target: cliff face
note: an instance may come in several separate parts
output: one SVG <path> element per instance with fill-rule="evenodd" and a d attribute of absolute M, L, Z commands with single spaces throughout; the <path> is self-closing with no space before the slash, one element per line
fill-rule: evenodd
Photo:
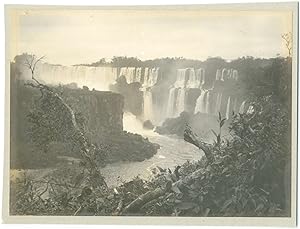
<path fill-rule="evenodd" d="M 140 135 L 123 131 L 123 120 L 124 98 L 122 95 L 108 91 L 93 91 L 78 89 L 68 89 L 64 91 L 64 97 L 67 103 L 71 105 L 74 110 L 81 113 L 85 119 L 86 127 L 85 131 L 91 141 L 105 146 L 107 150 L 107 162 L 126 161 L 141 161 L 152 156 L 156 151 L 158 146 L 151 143 Z"/>
<path fill-rule="evenodd" d="M 97 91 L 95 90 L 91 91 L 84 89 L 64 89 L 63 96 L 68 104 L 76 111 L 82 113 L 86 123 L 86 127 L 91 133 L 104 132 L 108 133 L 113 132 L 119 132 L 123 130 L 123 115 L 124 99 L 122 95 L 108 91 Z"/>
<path fill-rule="evenodd" d="M 138 116 L 142 114 L 143 98 L 143 93 L 138 89 L 141 87 L 140 83 L 136 82 L 128 84 L 126 80 L 125 76 L 121 76 L 120 78 L 116 80 L 116 83 L 110 86 L 110 90 L 114 92 L 119 93 L 124 96 L 125 99 L 124 104 L 124 108 L 125 110 L 130 112 L 135 115 Z"/>
<path fill-rule="evenodd" d="M 84 120 L 84 126 L 87 137 L 94 143 L 106 145 L 107 151 L 107 162 L 125 161 L 128 160 L 140 161 L 149 158 L 155 154 L 157 150 L 157 146 L 151 143 L 146 139 L 139 135 L 128 133 L 123 130 L 123 119 L 124 97 L 119 94 L 107 91 L 91 91 L 86 88 L 85 89 L 61 87 L 57 89 L 62 91 L 62 96 L 75 112 L 81 114 Z M 12 77 L 11 84 L 11 168 L 31 168 L 55 166 L 58 160 L 57 156 L 68 156 L 77 157 L 76 151 L 69 143 L 63 142 L 50 142 L 49 153 L 44 153 L 34 145 L 28 133 L 31 127 L 27 117 L 28 113 L 32 108 L 35 101 L 41 96 L 39 90 L 24 85 L 25 82 L 14 77 Z M 12 68 L 12 76 L 15 74 Z"/>
<path fill-rule="evenodd" d="M 128 111 L 137 116 L 144 121 L 149 120 L 156 125 L 160 124 L 167 118 L 172 118 L 179 117 L 181 112 L 216 114 L 220 111 L 223 114 L 228 116 L 234 109 L 235 113 L 247 98 L 245 85 L 242 83 L 245 78 L 245 72 L 240 64 L 227 63 L 223 60 L 216 58 L 202 63 L 191 62 L 183 64 L 184 60 L 180 60 L 181 64 L 177 64 L 166 61 L 153 63 L 153 65 L 146 64 L 143 67 L 139 65 L 135 66 L 128 62 L 128 65 L 98 66 L 68 66 L 53 65 L 45 63 L 40 63 L 36 70 L 36 77 L 42 82 L 53 85 L 76 83 L 80 87 L 87 86 L 92 89 L 103 91 L 111 90 L 124 96 L 124 110 Z M 30 73 L 23 64 L 25 60 L 25 56 L 19 56 L 15 61 L 16 68 L 19 70 L 23 79 L 30 79 Z"/>

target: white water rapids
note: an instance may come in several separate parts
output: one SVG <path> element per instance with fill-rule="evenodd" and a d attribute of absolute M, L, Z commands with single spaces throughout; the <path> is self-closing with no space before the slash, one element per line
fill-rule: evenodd
<path fill-rule="evenodd" d="M 134 117 L 136 116 L 129 113 L 125 113 L 123 120 L 124 126 L 124 130 L 129 132 L 141 134 L 143 136 L 148 138 L 150 142 L 156 143 L 160 145 L 160 148 L 154 156 L 141 162 L 120 162 L 109 164 L 104 168 L 101 169 L 102 174 L 103 174 L 108 185 L 111 186 L 117 185 L 124 181 L 128 181 L 137 176 L 147 179 L 152 175 L 152 169 L 154 169 L 158 166 L 165 169 L 169 167 L 172 171 L 176 165 L 180 165 L 188 161 L 192 161 L 199 160 L 203 156 L 203 152 L 191 144 L 187 143 L 182 139 L 177 138 L 174 136 L 166 136 L 160 135 L 151 130 L 147 130 L 143 129 L 142 123 Z"/>

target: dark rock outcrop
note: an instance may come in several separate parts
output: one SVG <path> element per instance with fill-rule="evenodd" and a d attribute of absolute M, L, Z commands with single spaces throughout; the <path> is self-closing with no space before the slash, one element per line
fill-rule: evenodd
<path fill-rule="evenodd" d="M 143 128 L 146 129 L 151 129 L 151 131 L 154 127 L 154 126 L 150 120 L 146 120 L 143 124 Z"/>
<path fill-rule="evenodd" d="M 134 134 L 123 131 L 123 119 L 124 97 L 117 93 L 83 89 L 72 89 L 68 87 L 61 86 L 57 89 L 61 91 L 62 96 L 75 112 L 81 114 L 84 119 L 84 131 L 89 139 L 94 143 L 105 146 L 107 157 L 106 162 L 129 161 L 141 161 L 154 155 L 157 151 L 158 146 L 150 142 L 138 134 Z M 37 148 L 28 133 L 31 127 L 27 115 L 32 108 L 35 101 L 39 99 L 41 95 L 39 90 L 24 85 L 24 81 L 18 79 L 17 74 L 12 66 L 11 73 L 11 127 L 10 125 L 11 141 L 10 153 L 11 161 L 11 168 L 37 168 L 55 166 L 59 160 L 59 156 L 64 156 L 79 157 L 76 153 L 76 149 L 67 142 L 53 142 L 49 144 L 49 152 L 46 154 Z"/>
<path fill-rule="evenodd" d="M 185 110 L 188 112 L 194 113 L 194 111 L 196 104 L 197 99 L 200 95 L 201 91 L 199 89 L 191 88 L 189 89 L 187 89 L 187 95 L 185 107 Z"/>
<path fill-rule="evenodd" d="M 188 125 L 192 127 L 194 132 L 199 136 L 199 138 L 203 139 L 208 142 L 213 140 L 215 138 L 211 130 L 218 132 L 219 128 L 219 125 L 217 121 L 217 117 L 210 114 L 206 114 L 202 113 L 193 114 L 186 112 L 182 112 L 179 117 L 166 119 L 160 127 L 156 127 L 155 131 L 160 134 L 167 135 L 176 135 L 183 138 L 185 128 Z M 230 121 L 228 119 L 222 129 L 223 136 L 228 134 L 228 125 Z"/>
<path fill-rule="evenodd" d="M 102 139 L 103 144 L 107 146 L 108 154 L 109 155 L 107 159 L 109 163 L 113 162 L 122 161 L 142 161 L 146 159 L 151 158 L 156 152 L 159 147 L 159 145 L 150 142 L 145 138 L 138 134 L 129 133 L 129 132 L 124 131 L 117 133 L 111 133 Z"/>
<path fill-rule="evenodd" d="M 110 90 L 114 92 L 119 93 L 124 96 L 124 111 L 128 111 L 137 116 L 141 115 L 142 114 L 143 100 L 143 94 L 139 89 L 141 86 L 141 84 L 137 82 L 132 83 L 128 84 L 126 80 L 125 76 L 122 76 L 117 79 L 116 83 L 110 86 Z"/>
<path fill-rule="evenodd" d="M 119 94 L 108 91 L 91 91 L 84 89 L 69 89 L 65 88 L 63 91 L 63 96 L 66 102 L 71 105 L 74 110 L 82 114 L 84 118 L 86 123 L 86 127 L 89 133 L 93 135 L 99 135 L 96 133 L 109 132 L 119 132 L 123 130 L 123 116 L 124 98 Z"/>
<path fill-rule="evenodd" d="M 156 127 L 155 132 L 165 135 L 177 135 L 181 137 L 183 137 L 184 132 L 186 125 L 188 125 L 190 123 L 191 115 L 187 112 L 182 112 L 179 117 L 175 118 L 169 118 L 165 120 L 161 126 Z"/>

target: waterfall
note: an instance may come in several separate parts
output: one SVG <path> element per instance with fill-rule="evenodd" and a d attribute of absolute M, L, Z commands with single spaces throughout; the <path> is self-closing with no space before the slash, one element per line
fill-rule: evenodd
<path fill-rule="evenodd" d="M 196 76 L 194 70 L 195 69 L 188 69 L 186 70 L 187 76 L 187 80 L 186 87 L 189 88 L 197 88 L 197 84 L 198 82 L 196 80 Z"/>
<path fill-rule="evenodd" d="M 223 82 L 225 78 L 226 79 L 228 75 L 228 72 L 226 68 L 223 68 L 222 73 L 221 79 Z"/>
<path fill-rule="evenodd" d="M 217 69 L 216 74 L 216 81 L 221 80 L 222 74 L 221 75 L 221 70 L 219 69 Z"/>
<path fill-rule="evenodd" d="M 240 107 L 239 112 L 241 114 L 245 113 L 244 112 L 245 106 L 246 101 L 243 101 Z"/>
<path fill-rule="evenodd" d="M 153 104 L 152 95 L 151 91 L 147 91 L 147 90 L 143 92 L 144 96 L 144 104 L 143 108 L 144 120 L 149 120 L 153 121 Z"/>
<path fill-rule="evenodd" d="M 120 73 L 119 76 L 125 76 L 126 80 L 128 84 L 130 83 L 137 82 L 136 79 L 136 68 L 134 67 L 123 67 L 120 69 Z"/>
<path fill-rule="evenodd" d="M 159 74 L 159 68 L 147 68 L 147 66 L 144 70 L 144 76 L 142 80 L 142 75 L 143 69 L 140 67 L 137 68 L 133 67 L 122 67 L 121 69 L 120 67 L 120 72 L 119 76 L 125 76 L 127 83 L 130 83 L 137 82 L 141 83 L 143 88 L 146 88 L 154 86 L 157 83 Z"/>
<path fill-rule="evenodd" d="M 94 88 L 97 90 L 109 90 L 109 85 L 114 83 L 117 78 L 117 69 L 109 67 L 99 67 L 77 66 L 68 66 L 52 65 L 44 63 L 38 66 L 36 70 L 36 75 L 37 79 L 49 84 L 57 85 L 60 84 L 65 84 L 76 83 L 79 87 L 86 86 L 90 88 L 90 89 Z"/>
<path fill-rule="evenodd" d="M 202 86 L 205 82 L 205 70 L 202 68 L 199 69 L 197 69 L 195 75 L 196 73 L 196 78 L 200 83 L 199 85 L 201 89 Z"/>
<path fill-rule="evenodd" d="M 201 91 L 201 93 L 196 102 L 195 110 L 194 114 L 195 112 L 195 114 L 199 112 L 202 113 L 206 113 L 206 103 L 207 105 L 206 100 L 208 91 Z"/>
<path fill-rule="evenodd" d="M 149 68 L 145 68 L 144 71 L 144 80 L 142 86 L 143 87 L 147 87 L 149 76 Z"/>
<path fill-rule="evenodd" d="M 222 93 L 217 93 L 217 97 L 216 101 L 215 112 L 217 114 L 221 111 Z"/>
<path fill-rule="evenodd" d="M 142 68 L 136 68 L 136 82 L 141 82 L 142 81 L 141 77 L 142 79 Z"/>
<path fill-rule="evenodd" d="M 216 74 L 216 81 L 221 80 L 221 81 L 225 81 L 229 79 L 238 80 L 238 71 L 234 69 L 228 69 L 224 68 L 221 70 L 222 69 L 217 69 Z"/>
<path fill-rule="evenodd" d="M 205 111 L 208 115 L 210 112 L 210 93 L 208 90 L 205 102 Z"/>
<path fill-rule="evenodd" d="M 129 68 L 128 69 L 129 75 L 128 73 L 129 77 L 129 81 L 130 83 L 137 82 L 134 80 L 136 80 L 135 76 L 136 78 L 136 68 L 131 68 L 133 67 Z"/>
<path fill-rule="evenodd" d="M 233 70 L 233 78 L 234 80 L 238 80 L 238 71 L 237 70 Z"/>
<path fill-rule="evenodd" d="M 175 83 L 169 87 L 169 92 L 164 101 L 159 101 L 160 96 L 153 95 L 150 88 L 156 85 L 160 78 L 160 68 L 124 67 L 119 68 L 107 67 L 71 66 L 52 65 L 44 63 L 37 66 L 36 73 L 36 77 L 43 82 L 54 85 L 76 83 L 79 87 L 86 86 L 92 89 L 105 91 L 109 90 L 109 86 L 114 83 L 118 77 L 123 75 L 126 79 L 127 83 L 140 82 L 142 85 L 140 89 L 143 93 L 143 104 L 144 118 L 153 121 L 155 119 L 160 121 L 162 114 L 168 117 L 173 117 L 178 115 L 185 110 L 187 101 L 187 96 L 194 94 L 189 94 L 188 89 L 193 93 L 200 89 L 202 94 L 196 99 L 195 113 L 217 113 L 226 107 L 226 118 L 229 118 L 232 111 L 242 113 L 246 112 L 245 101 L 238 108 L 238 98 L 224 97 L 220 91 L 213 92 L 205 90 L 202 90 L 202 86 L 205 82 L 205 70 L 202 68 L 197 69 L 191 68 L 181 69 L 177 69 Z M 238 79 L 238 71 L 234 69 L 229 69 L 223 68 L 216 71 L 216 80 L 226 80 L 230 79 L 230 82 Z M 27 72 L 27 76 L 26 80 L 30 78 L 30 72 Z M 162 107 L 164 112 L 160 112 Z"/>
<path fill-rule="evenodd" d="M 143 82 L 140 81 L 142 81 L 141 72 L 143 71 L 138 69 L 140 68 L 137 68 L 136 73 L 136 79 L 140 79 L 139 80 L 138 82 L 142 83 L 142 89 L 140 89 L 144 91 L 144 120 L 150 120 L 153 122 L 155 122 L 159 116 L 161 115 L 156 112 L 154 112 L 154 110 L 155 104 L 154 104 L 152 92 L 147 89 L 152 87 L 157 83 L 159 74 L 159 68 L 145 68 L 144 71 L 144 75 Z"/>
<path fill-rule="evenodd" d="M 128 82 L 129 84 L 128 80 L 127 76 L 126 78 L 127 72 L 127 68 L 125 67 L 121 67 L 120 70 L 119 77 L 124 76 L 125 76 L 127 84 Z"/>
<path fill-rule="evenodd" d="M 237 113 L 237 98 L 234 99 L 233 108 L 233 112 L 236 113 Z"/>
<path fill-rule="evenodd" d="M 174 87 L 179 88 L 185 88 L 187 83 L 186 74 L 186 69 L 178 69 L 177 72 L 177 76 L 175 84 L 174 82 Z"/>
<path fill-rule="evenodd" d="M 185 103 L 186 87 L 188 80 L 187 75 L 187 69 L 178 69 L 177 71 L 176 80 L 173 87 L 169 90 L 169 94 L 167 108 L 167 116 L 169 117 L 173 117 L 178 115 L 185 110 Z M 194 75 L 191 71 L 190 71 L 188 76 L 188 78 L 191 74 L 193 79 Z M 176 93 L 177 90 L 177 95 Z"/>
<path fill-rule="evenodd" d="M 186 72 L 185 74 L 185 78 L 183 78 L 183 72 L 181 77 L 182 77 L 185 81 L 187 77 L 186 89 L 187 88 L 201 88 L 205 81 L 204 69 L 201 68 L 196 70 L 196 71 L 192 68 L 190 68 L 185 71 L 188 73 L 186 77 Z M 180 69 L 183 70 L 185 69 Z"/>
<path fill-rule="evenodd" d="M 177 116 L 182 112 L 185 110 L 185 96 L 186 92 L 185 88 L 180 88 L 178 91 L 178 93 L 176 103 L 176 116 Z"/>
<path fill-rule="evenodd" d="M 203 84 L 205 83 L 205 72 L 203 68 L 196 69 L 192 68 L 188 68 L 186 69 L 177 69 L 176 80 L 172 88 L 170 88 L 169 92 L 167 108 L 167 117 L 173 117 L 178 115 L 185 110 L 187 88 L 201 89 Z M 195 111 L 197 112 L 201 110 L 201 113 L 210 112 L 210 108 L 209 99 L 206 99 L 209 95 L 206 96 L 207 92 L 203 91 L 198 100 L 198 107 Z M 201 103 L 206 103 L 203 105 L 201 105 L 201 108 L 199 107 Z M 206 100 L 204 102 L 204 96 Z"/>
<path fill-rule="evenodd" d="M 152 87 L 153 86 L 157 83 L 159 75 L 159 68 L 145 68 L 144 78 L 144 82 L 143 82 L 142 86 L 146 88 L 148 87 Z"/>
<path fill-rule="evenodd" d="M 233 70 L 235 69 L 230 68 L 232 69 L 227 70 L 229 71 L 228 76 L 229 79 L 233 78 Z"/>
<path fill-rule="evenodd" d="M 231 103 L 230 105 L 231 101 L 231 97 L 229 96 L 228 98 L 226 110 L 226 119 L 229 119 L 230 113 L 230 107 Z"/>
<path fill-rule="evenodd" d="M 170 89 L 169 94 L 167 106 L 167 117 L 173 117 L 174 115 L 175 106 L 176 92 L 176 87 L 175 89 L 174 87 Z"/>

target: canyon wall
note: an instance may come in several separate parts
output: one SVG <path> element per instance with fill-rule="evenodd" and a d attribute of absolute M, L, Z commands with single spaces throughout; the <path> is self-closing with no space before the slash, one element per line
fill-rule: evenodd
<path fill-rule="evenodd" d="M 141 161 L 152 156 L 156 153 L 158 146 L 151 143 L 140 135 L 129 133 L 123 130 L 123 120 L 124 98 L 122 95 L 108 91 L 89 90 L 86 86 L 84 89 L 76 88 L 76 84 L 70 84 L 68 85 L 55 88 L 61 92 L 62 96 L 75 112 L 81 114 L 84 120 L 84 131 L 88 137 L 92 142 L 105 147 L 107 155 L 107 162 L 126 161 Z M 11 168 L 31 168 L 47 166 L 51 165 L 52 160 L 55 166 L 55 157 L 65 155 L 74 157 L 78 157 L 74 148 L 67 143 L 63 142 L 53 142 L 49 144 L 49 152 L 45 153 L 36 147 L 29 134 L 28 134 L 32 126 L 29 121 L 27 116 L 34 105 L 41 95 L 39 90 L 24 85 L 26 81 L 21 79 L 15 65 L 11 64 L 11 124 L 10 128 L 11 138 Z"/>
<path fill-rule="evenodd" d="M 125 103 L 124 110 L 132 113 L 144 121 L 149 120 L 156 125 L 160 125 L 167 118 L 172 118 L 177 117 L 184 111 L 191 113 L 204 113 L 214 115 L 220 112 L 227 118 L 231 117 L 232 112 L 241 112 L 245 107 L 245 101 L 247 97 L 244 93 L 240 78 L 240 73 L 235 69 L 216 66 L 207 70 L 204 68 L 187 68 L 173 69 L 172 74 L 168 74 L 163 70 L 157 67 L 116 67 L 64 66 L 42 63 L 37 66 L 36 77 L 40 80 L 48 84 L 69 84 L 75 82 L 80 87 L 86 86 L 91 89 L 106 91 L 113 91 L 122 94 L 125 99 Z M 30 72 L 24 66 L 18 65 L 23 79 L 30 79 Z"/>

